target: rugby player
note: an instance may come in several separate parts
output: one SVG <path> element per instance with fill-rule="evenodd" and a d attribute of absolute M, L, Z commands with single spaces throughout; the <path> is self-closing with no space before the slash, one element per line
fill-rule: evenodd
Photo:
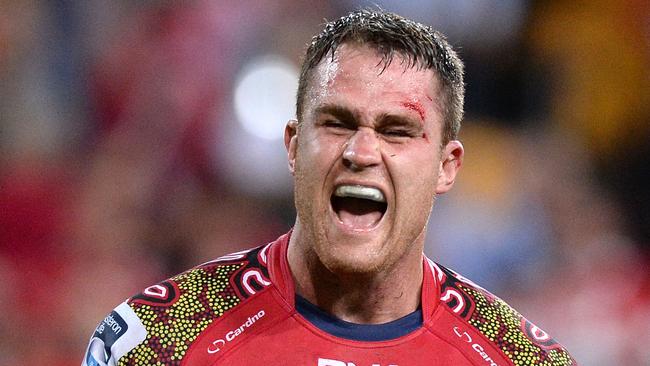
<path fill-rule="evenodd" d="M 82 365 L 316 365 L 320 366 L 421 365 L 572 365 L 576 363 L 561 345 L 493 294 L 422 255 L 427 224 L 436 196 L 451 190 L 462 163 L 464 150 L 457 138 L 463 113 L 463 64 L 443 35 L 431 28 L 388 12 L 361 10 L 329 23 L 311 42 L 304 57 L 297 94 L 296 119 L 286 124 L 284 140 L 288 155 L 288 165 L 295 182 L 296 221 L 291 231 L 270 243 L 210 261 L 150 287 L 121 304 L 100 323 L 92 336 Z"/>

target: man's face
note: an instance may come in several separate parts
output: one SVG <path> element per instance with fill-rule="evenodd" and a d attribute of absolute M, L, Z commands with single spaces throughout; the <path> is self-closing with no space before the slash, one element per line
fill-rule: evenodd
<path fill-rule="evenodd" d="M 459 141 L 453 141 L 441 148 L 442 118 L 439 81 L 434 71 L 406 67 L 398 55 L 385 70 L 376 51 L 368 47 L 344 44 L 337 51 L 334 58 L 325 57 L 314 71 L 306 94 L 302 120 L 297 127 L 295 120 L 288 124 L 285 135 L 290 167 L 295 177 L 295 196 L 299 227 L 307 240 L 308 251 L 313 254 L 333 273 L 370 273 L 390 268 L 401 259 L 414 258 L 420 260 L 426 223 L 436 194 L 450 189 L 462 158 L 463 151 Z"/>

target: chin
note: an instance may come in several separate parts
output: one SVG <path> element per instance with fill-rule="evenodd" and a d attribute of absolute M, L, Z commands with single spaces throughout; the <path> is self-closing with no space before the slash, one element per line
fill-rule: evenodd
<path fill-rule="evenodd" d="M 370 274 L 379 272 L 386 266 L 382 257 L 379 250 L 373 250 L 366 245 L 361 244 L 356 247 L 349 247 L 338 245 L 334 246 L 329 242 L 325 242 L 326 247 L 322 247 L 317 252 L 319 258 L 321 262 L 330 272 L 340 274 Z"/>

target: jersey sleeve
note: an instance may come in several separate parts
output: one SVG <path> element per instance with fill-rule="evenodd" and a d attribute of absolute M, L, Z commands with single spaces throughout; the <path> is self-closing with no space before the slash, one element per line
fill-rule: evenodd
<path fill-rule="evenodd" d="M 150 365 L 154 364 L 169 365 L 181 365 L 189 348 L 203 332 L 215 321 L 270 284 L 266 261 L 265 246 L 227 255 L 193 268 L 173 277 L 146 288 L 117 307 L 98 325 L 91 338 L 86 353 L 82 362 L 82 366 Z"/>
<path fill-rule="evenodd" d="M 130 306 L 125 302 L 118 306 L 102 320 L 95 330 L 90 340 L 82 362 L 82 366 L 115 366 L 120 358 L 146 339 L 147 332 L 143 324 Z"/>
<path fill-rule="evenodd" d="M 542 366 L 572 366 L 578 364 L 563 346 L 544 331 L 525 318 L 517 311 L 501 299 L 454 271 L 434 263 L 435 268 L 441 282 L 441 289 L 440 300 L 453 313 L 485 338 L 490 341 L 495 348 L 500 350 L 515 366 L 537 365 Z"/>

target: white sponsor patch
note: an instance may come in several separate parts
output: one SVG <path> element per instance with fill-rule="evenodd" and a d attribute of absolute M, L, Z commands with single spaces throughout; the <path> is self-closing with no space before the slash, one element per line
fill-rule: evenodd
<path fill-rule="evenodd" d="M 128 304 L 124 302 L 117 307 L 99 324 L 90 340 L 86 353 L 82 362 L 82 366 L 111 366 L 116 365 L 118 360 L 142 342 L 146 337 L 147 333 L 144 326 L 138 317 Z"/>

